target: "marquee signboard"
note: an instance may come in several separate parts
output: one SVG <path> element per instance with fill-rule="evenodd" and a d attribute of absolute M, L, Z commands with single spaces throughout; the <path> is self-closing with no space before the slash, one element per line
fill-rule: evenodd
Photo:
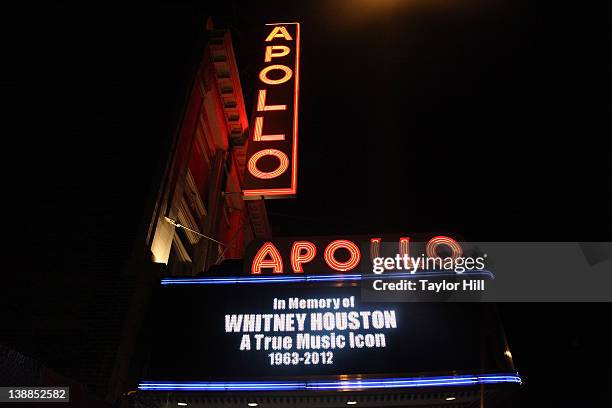
<path fill-rule="evenodd" d="M 154 342 L 147 377 L 138 386 L 143 391 L 342 391 L 375 388 L 437 387 L 521 382 L 494 312 L 489 305 L 480 303 L 425 303 L 372 299 L 364 295 L 364 272 L 372 267 L 371 259 L 393 254 L 425 253 L 438 256 L 460 257 L 464 251 L 452 237 L 432 234 L 378 235 L 369 236 L 275 238 L 268 241 L 254 241 L 245 252 L 243 275 L 235 263 L 222 264 L 206 277 L 162 278 L 153 315 L 159 329 L 151 337 Z M 374 275 L 382 281 L 393 279 L 393 274 Z"/>
<path fill-rule="evenodd" d="M 391 386 L 406 382 L 401 386 L 471 385 L 484 382 L 519 383 L 520 379 L 515 373 L 501 333 L 496 327 L 494 313 L 484 304 L 406 303 L 369 303 L 361 301 L 359 287 L 338 282 L 324 282 L 305 284 L 268 281 L 262 276 L 247 277 L 261 284 L 238 283 L 226 278 L 176 278 L 164 279 L 157 298 L 157 308 L 154 314 L 158 329 L 151 337 L 155 343 L 146 381 L 141 382 L 140 390 L 164 390 L 239 391 L 311 389 L 327 390 Z"/>
<path fill-rule="evenodd" d="M 251 121 L 243 186 L 243 195 L 245 199 L 266 198 L 281 198 L 295 196 L 297 189 L 298 107 L 300 27 L 299 23 L 266 24 L 261 56 L 261 66 L 257 74 L 256 100 Z"/>

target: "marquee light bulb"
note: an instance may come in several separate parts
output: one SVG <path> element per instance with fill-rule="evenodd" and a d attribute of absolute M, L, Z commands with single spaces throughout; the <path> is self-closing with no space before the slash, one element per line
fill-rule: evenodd
<path fill-rule="evenodd" d="M 249 402 L 247 405 L 250 407 L 257 407 L 258 405 L 258 403 L 254 402 Z"/>
<path fill-rule="evenodd" d="M 350 405 L 356 405 L 357 403 L 357 401 L 351 400 L 352 401 L 347 401 L 347 403 L 345 404 Z"/>

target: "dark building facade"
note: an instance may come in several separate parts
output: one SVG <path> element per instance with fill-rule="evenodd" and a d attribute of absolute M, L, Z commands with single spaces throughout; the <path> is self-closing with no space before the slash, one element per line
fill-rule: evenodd
<path fill-rule="evenodd" d="M 146 361 L 146 347 L 142 347 L 144 326 L 151 290 L 158 285 L 160 276 L 194 276 L 206 274 L 208 270 L 226 260 L 242 258 L 245 246 L 253 239 L 268 237 L 271 233 L 263 200 L 243 201 L 241 194 L 245 160 L 245 145 L 248 132 L 248 123 L 239 75 L 229 30 L 213 29 L 212 20 L 208 20 L 206 41 L 184 110 L 168 155 L 165 168 L 154 203 L 145 218 L 142 234 L 137 240 L 134 261 L 125 271 L 136 278 L 134 294 L 127 312 L 122 336 L 107 396 L 110 401 L 117 401 L 127 392 L 133 389 Z"/>
<path fill-rule="evenodd" d="M 197 53 L 194 64 L 186 60 L 176 61 L 177 67 L 191 65 L 189 78 L 173 78 L 164 81 L 175 84 L 171 93 L 185 95 L 178 107 L 163 112 L 168 118 L 151 122 L 162 123 L 174 115 L 177 119 L 174 129 L 135 153 L 147 158 L 134 158 L 134 167 L 145 163 L 153 180 L 139 213 L 141 221 L 134 217 L 115 224 L 111 209 L 105 210 L 102 205 L 90 206 L 84 194 L 72 200 L 87 216 L 49 230 L 57 242 L 61 240 L 59 230 L 67 230 L 74 239 L 63 241 L 63 257 L 55 264 L 51 258 L 34 273 L 12 274 L 6 287 L 27 288 L 27 298 L 19 291 L 1 298 L 6 301 L 7 327 L 1 330 L 2 378 L 24 379 L 11 385 L 41 385 L 40 378 L 63 379 L 76 390 L 74 404 L 92 398 L 84 406 L 119 403 L 126 392 L 133 389 L 146 361 L 142 344 L 150 290 L 158 285 L 160 276 L 196 276 L 227 260 L 242 258 L 245 247 L 253 238 L 271 235 L 264 202 L 260 200 L 243 201 L 241 195 L 248 123 L 238 69 L 229 30 L 214 28 L 211 19 L 198 22 L 199 32 L 192 34 L 190 49 L 183 52 L 183 56 Z M 121 188 L 133 181 L 113 183 L 113 160 L 104 159 L 106 167 L 100 170 L 107 185 L 97 189 L 99 194 L 110 193 L 118 196 L 98 200 L 119 201 L 117 213 L 130 206 L 125 201 L 142 193 L 125 194 Z M 94 191 L 96 179 L 89 175 L 87 188 Z M 146 50 L 156 47 L 156 38 L 150 38 Z M 184 10 L 175 10 L 182 24 L 186 19 L 181 14 Z M 126 135 L 132 130 L 129 123 L 124 123 Z M 138 184 L 147 185 L 147 180 L 139 179 Z M 130 171 L 131 166 L 125 165 L 122 172 Z M 149 77 L 141 73 L 143 83 Z M 104 213 L 95 214 L 99 206 Z M 132 121 L 137 122 L 137 111 Z"/>

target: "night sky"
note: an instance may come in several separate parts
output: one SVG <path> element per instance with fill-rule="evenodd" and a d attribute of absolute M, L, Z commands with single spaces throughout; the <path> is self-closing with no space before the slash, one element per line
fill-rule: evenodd
<path fill-rule="evenodd" d="M 267 203 L 275 235 L 317 235 L 440 231 L 459 234 L 468 241 L 610 241 L 612 236 L 610 225 L 612 154 L 609 12 L 599 7 L 574 2 L 337 0 L 316 2 L 208 2 L 121 7 L 108 4 L 64 4 L 20 10 L 11 36 L 20 56 L 10 60 L 15 75 L 5 77 L 3 84 L 15 94 L 18 127 L 10 160 L 19 178 L 16 183 L 17 208 L 10 214 L 23 222 L 17 229 L 24 233 L 18 271 L 8 310 L 26 320 L 45 308 L 61 322 L 65 308 L 80 308 L 92 280 L 117 276 L 130 254 L 149 195 L 153 193 L 201 47 L 206 16 L 212 15 L 217 28 L 231 28 L 247 106 L 252 105 L 258 43 L 264 22 L 301 21 L 302 48 L 298 198 Z M 528 381 L 522 397 L 566 407 L 609 389 L 609 344 L 603 331 L 611 307 L 601 304 L 507 304 L 499 306 L 518 368 Z"/>

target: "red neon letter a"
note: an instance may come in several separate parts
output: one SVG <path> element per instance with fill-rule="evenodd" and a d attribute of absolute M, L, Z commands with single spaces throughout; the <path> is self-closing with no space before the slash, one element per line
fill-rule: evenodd
<path fill-rule="evenodd" d="M 270 242 L 266 242 L 259 250 L 255 256 L 253 260 L 251 271 L 252 274 L 261 274 L 261 270 L 264 268 L 269 268 L 273 269 L 273 273 L 283 273 L 283 265 L 282 258 L 280 254 L 274 244 Z M 271 259 L 266 259 L 267 256 Z"/>

